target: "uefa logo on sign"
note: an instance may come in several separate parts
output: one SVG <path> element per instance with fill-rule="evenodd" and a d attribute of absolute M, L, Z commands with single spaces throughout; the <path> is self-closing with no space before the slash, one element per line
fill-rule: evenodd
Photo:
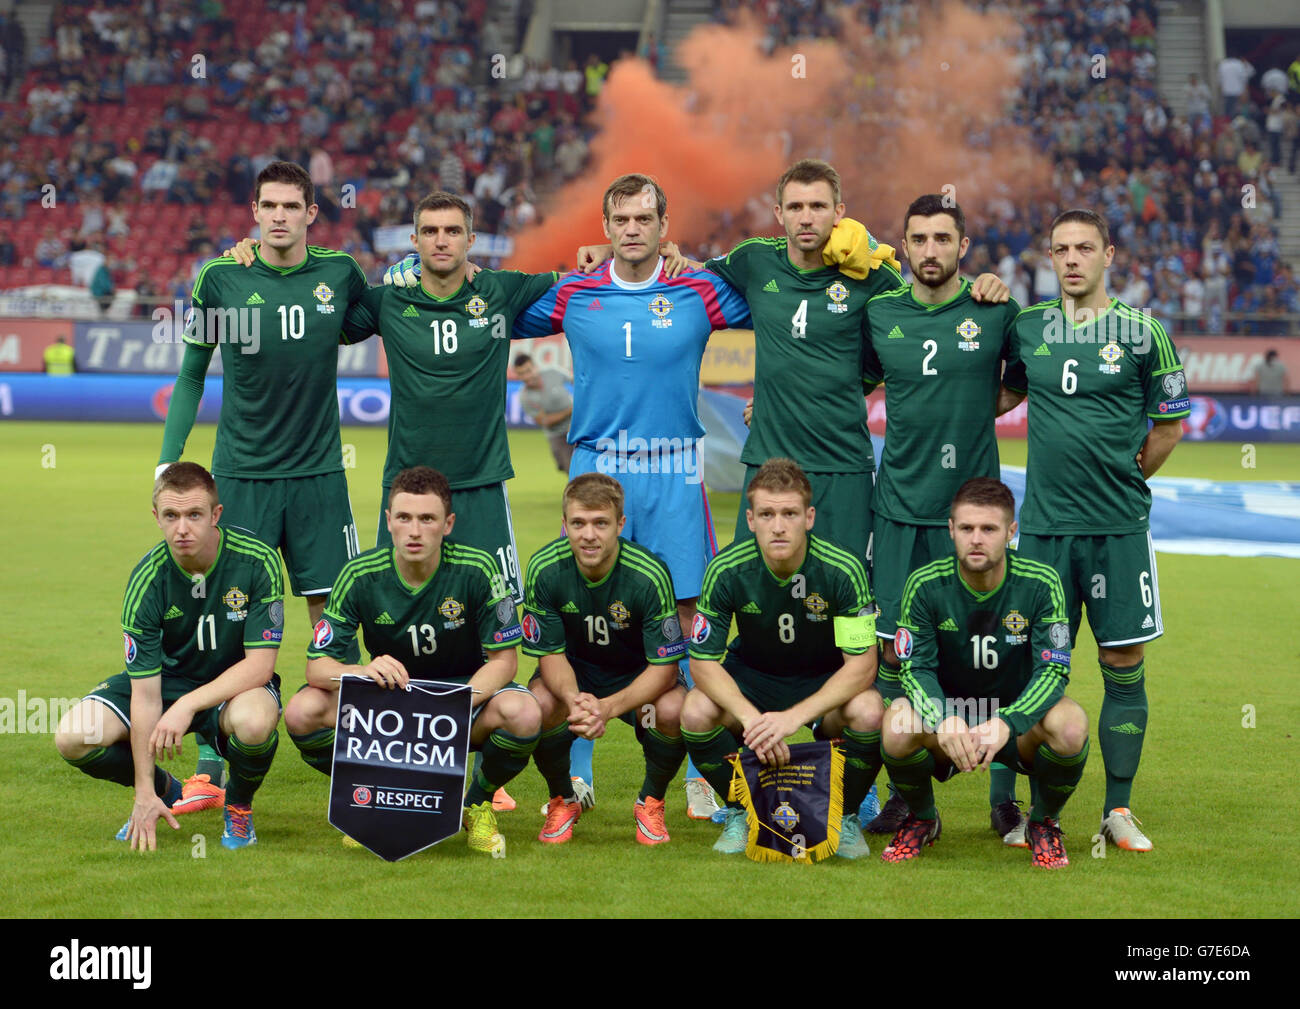
<path fill-rule="evenodd" d="M 370 804 L 372 798 L 372 794 L 369 788 L 365 786 L 357 786 L 353 792 L 353 800 L 355 805 L 365 806 Z"/>

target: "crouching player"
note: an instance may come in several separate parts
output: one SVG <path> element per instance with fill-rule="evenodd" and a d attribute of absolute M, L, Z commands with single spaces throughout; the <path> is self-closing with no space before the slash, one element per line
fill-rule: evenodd
<path fill-rule="evenodd" d="M 394 544 L 369 550 L 348 562 L 340 573 L 308 650 L 307 684 L 291 699 L 285 710 L 285 725 L 307 764 L 328 775 L 331 771 L 340 675 L 347 673 L 366 676 L 387 689 L 405 687 L 411 678 L 467 683 L 474 688 L 470 746 L 483 752 L 483 761 L 465 794 L 464 815 L 470 849 L 492 853 L 497 832 L 491 795 L 525 768 L 537 743 L 541 717 L 537 702 L 524 686 L 513 683 L 517 668 L 516 644 L 522 633 L 511 593 L 489 553 L 446 539 L 453 529 L 452 493 L 445 476 L 429 467 L 418 466 L 399 471 L 390 487 L 386 520 Z M 372 661 L 364 665 L 345 665 L 343 660 L 360 630 Z"/>
<path fill-rule="evenodd" d="M 670 841 L 664 818 L 664 794 L 685 758 L 678 721 L 686 693 L 677 664 L 685 652 L 673 586 L 666 564 L 649 551 L 620 537 L 625 521 L 623 488 L 612 476 L 587 472 L 569 482 L 562 499 L 566 535 L 543 547 L 529 562 L 525 585 L 524 653 L 539 658 L 538 672 L 528 685 L 542 706 L 543 722 L 535 759 L 552 795 L 539 841 L 554 844 L 567 842 L 583 809 L 574 792 L 569 765 L 570 745 L 575 734 L 591 740 L 604 734 L 607 723 L 618 717 L 632 725 L 645 754 L 646 773 L 634 810 L 637 842 L 652 846 Z"/>
<path fill-rule="evenodd" d="M 132 815 L 116 836 L 142 851 L 156 849 L 156 822 L 161 816 L 174 828 L 179 827 L 170 807 L 182 796 L 181 784 L 154 760 L 179 754 L 183 735 L 194 731 L 216 741 L 217 752 L 230 763 L 230 777 L 225 796 L 223 846 L 236 850 L 256 842 L 251 813 L 252 798 L 271 765 L 278 741 L 279 678 L 274 672 L 283 626 L 283 586 L 279 556 L 262 542 L 234 528 L 218 526 L 222 510 L 212 475 L 197 463 L 170 464 L 159 477 L 153 492 L 153 514 L 165 537 L 134 569 L 127 584 L 122 619 L 126 669 L 99 685 L 60 720 L 55 746 L 66 761 L 89 775 L 135 788 Z"/>
<path fill-rule="evenodd" d="M 683 739 L 697 766 L 720 796 L 727 796 L 732 770 L 726 758 L 743 741 L 766 765 L 781 766 L 789 760 L 785 739 L 807 723 L 819 739 L 841 738 L 844 754 L 843 809 L 856 811 L 843 817 L 838 855 L 851 859 L 869 855 L 856 812 L 881 767 L 879 743 L 883 704 L 873 685 L 877 669 L 874 602 L 862 562 L 850 552 L 810 534 L 815 518 L 810 481 L 798 465 L 781 457 L 764 462 L 747 484 L 747 522 L 755 538 L 737 541 L 716 556 L 706 570 L 690 647 L 691 669 L 696 687 L 687 695 L 682 714 Z M 725 808 L 724 831 L 713 849 L 725 853 L 743 853 L 748 839 L 745 813 L 736 803 Z M 738 636 L 726 646 L 733 616 Z"/>
<path fill-rule="evenodd" d="M 1050 566 L 1023 558 L 1007 547 L 1016 532 L 1013 495 L 1002 482 L 981 476 L 964 482 L 953 500 L 948 524 L 956 553 L 916 569 L 905 584 L 894 647 L 901 661 L 905 697 L 895 700 L 886 715 L 881 744 L 890 778 L 909 806 L 908 815 L 881 857 L 890 863 L 910 860 L 939 837 L 941 826 L 934 800 L 932 777 L 943 781 L 962 771 L 988 768 L 995 760 L 1030 776 L 1034 799 L 1026 831 L 1034 865 L 1048 869 L 1068 866 L 1059 825 L 1060 812 L 1081 778 L 1089 749 L 1087 718 L 1081 706 L 1064 695 L 1069 669 L 1069 625 L 1060 578 Z"/>

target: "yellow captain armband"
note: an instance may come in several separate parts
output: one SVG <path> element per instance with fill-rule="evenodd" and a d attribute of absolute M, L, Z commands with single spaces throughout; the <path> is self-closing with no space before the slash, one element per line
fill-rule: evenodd
<path fill-rule="evenodd" d="M 836 647 L 845 650 L 865 650 L 876 643 L 876 616 L 874 611 L 863 610 L 856 615 L 834 617 L 834 638 Z"/>

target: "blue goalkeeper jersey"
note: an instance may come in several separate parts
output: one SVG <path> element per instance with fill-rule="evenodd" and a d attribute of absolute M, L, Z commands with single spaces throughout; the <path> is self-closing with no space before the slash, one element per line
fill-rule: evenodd
<path fill-rule="evenodd" d="M 751 327 L 749 308 L 739 292 L 715 273 L 691 269 L 672 279 L 662 276 L 662 259 L 651 280 L 631 284 L 612 274 L 612 260 L 592 274 L 568 274 L 517 317 L 512 331 L 515 340 L 565 332 L 573 358 L 574 406 L 567 441 L 597 450 L 626 438 L 700 438 L 705 432 L 697 411 L 700 364 L 706 344 L 712 330 Z"/>

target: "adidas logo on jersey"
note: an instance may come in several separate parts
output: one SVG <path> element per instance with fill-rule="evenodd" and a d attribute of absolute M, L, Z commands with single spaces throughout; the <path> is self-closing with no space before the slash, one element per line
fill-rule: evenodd
<path fill-rule="evenodd" d="M 1042 343 L 1034 352 L 1034 356 L 1051 356 L 1051 352 L 1046 343 Z"/>
<path fill-rule="evenodd" d="M 600 302 L 598 298 L 594 298 L 588 306 L 588 310 L 603 310 L 603 307 Z"/>
<path fill-rule="evenodd" d="M 378 625 L 393 625 L 395 620 L 385 611 L 376 618 L 375 623 Z"/>
<path fill-rule="evenodd" d="M 780 293 L 775 279 L 770 279 L 762 289 L 763 292 L 776 293 Z"/>
<path fill-rule="evenodd" d="M 560 609 L 561 612 L 570 613 L 577 613 L 578 609 L 575 603 L 571 601 L 567 601 Z"/>
<path fill-rule="evenodd" d="M 402 314 L 402 317 L 418 318 L 419 314 L 415 306 L 412 304 L 406 307 Z"/>
<path fill-rule="evenodd" d="M 262 305 L 266 303 L 259 293 L 255 292 L 246 300 L 246 305 Z"/>
<path fill-rule="evenodd" d="M 1110 731 L 1131 735 L 1139 735 L 1143 734 L 1143 730 L 1131 722 L 1127 722 L 1118 725 L 1110 726 Z"/>
<path fill-rule="evenodd" d="M 946 631 L 957 632 L 959 629 L 954 620 L 950 617 L 944 620 L 939 626 L 939 630 Z"/>
<path fill-rule="evenodd" d="M 761 610 L 755 602 L 751 600 L 741 607 L 740 612 L 750 614 L 761 614 Z"/>
<path fill-rule="evenodd" d="M 1142 629 L 1153 629 L 1155 625 L 1153 620 L 1150 614 L 1148 614 L 1141 625 Z"/>
<path fill-rule="evenodd" d="M 887 339 L 900 339 L 904 338 L 904 334 L 899 326 L 895 325 L 888 334 Z"/>
<path fill-rule="evenodd" d="M 173 604 L 165 614 L 164 616 L 164 620 L 172 619 L 183 616 L 183 611 L 177 606 Z"/>

